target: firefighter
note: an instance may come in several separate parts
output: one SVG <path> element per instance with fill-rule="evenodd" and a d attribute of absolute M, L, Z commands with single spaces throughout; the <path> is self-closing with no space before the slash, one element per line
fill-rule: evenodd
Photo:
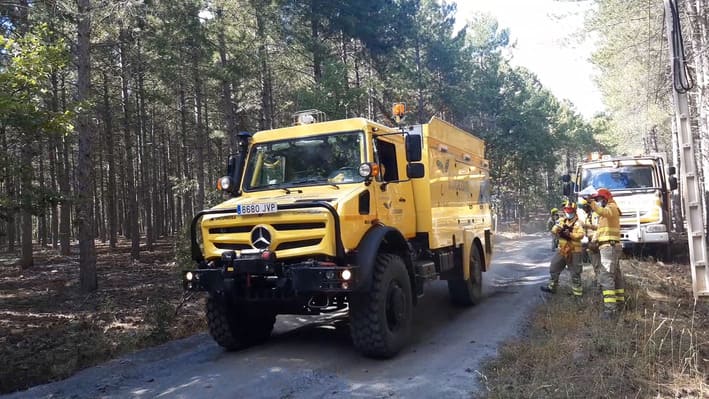
<path fill-rule="evenodd" d="M 598 224 L 598 215 L 593 212 L 587 200 L 580 198 L 578 204 L 578 208 L 582 208 L 585 212 L 586 216 L 585 220 L 581 223 L 582 227 L 585 231 L 587 240 L 586 243 L 586 251 L 590 263 L 594 272 L 594 286 L 599 285 L 600 277 L 600 269 L 601 265 L 600 260 L 600 254 L 598 246 L 597 232 Z"/>
<path fill-rule="evenodd" d="M 556 223 L 557 223 L 559 219 L 558 210 L 557 208 L 552 208 L 551 210 L 551 214 L 548 220 L 547 221 L 547 231 L 551 231 L 551 230 Z M 552 235 L 552 251 L 556 250 L 558 246 L 559 242 L 557 235 L 553 234 Z"/>
<path fill-rule="evenodd" d="M 551 232 L 559 238 L 559 250 L 553 257 L 550 263 L 550 279 L 547 285 L 540 287 L 543 292 L 555 293 L 557 289 L 559 276 L 566 266 L 571 274 L 572 293 L 576 297 L 582 296 L 581 265 L 580 261 L 582 250 L 581 240 L 585 234 L 577 219 L 576 210 L 576 204 L 573 202 L 568 202 L 563 209 L 563 217 L 552 227 Z"/>
<path fill-rule="evenodd" d="M 609 319 L 615 317 L 619 303 L 624 304 L 625 296 L 624 283 L 619 261 L 622 250 L 620 239 L 620 211 L 609 190 L 605 188 L 599 188 L 589 202 L 591 208 L 598 216 L 596 236 L 599 246 L 601 266 L 600 271 L 600 281 L 602 289 L 604 306 L 603 319 Z"/>

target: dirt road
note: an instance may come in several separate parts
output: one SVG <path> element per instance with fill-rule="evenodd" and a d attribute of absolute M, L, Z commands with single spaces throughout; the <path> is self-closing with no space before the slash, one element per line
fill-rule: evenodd
<path fill-rule="evenodd" d="M 538 285 L 548 277 L 549 238 L 540 235 L 498 242 L 492 270 L 484 274 L 485 300 L 481 305 L 465 309 L 449 305 L 446 282 L 438 281 L 429 284 L 415 311 L 414 332 L 411 344 L 392 360 L 373 360 L 360 356 L 350 345 L 347 321 L 343 314 L 317 318 L 279 316 L 273 338 L 263 345 L 238 352 L 224 352 L 205 333 L 127 356 L 81 372 L 66 380 L 33 388 L 3 398 L 257 398 L 345 398 L 358 397 L 470 398 L 485 387 L 478 383 L 482 363 L 487 357 L 494 356 L 500 343 L 518 334 L 530 309 L 540 301 Z"/>

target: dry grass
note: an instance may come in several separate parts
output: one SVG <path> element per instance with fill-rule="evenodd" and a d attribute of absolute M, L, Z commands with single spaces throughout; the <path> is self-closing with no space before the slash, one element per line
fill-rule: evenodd
<path fill-rule="evenodd" d="M 157 244 L 154 251 L 141 253 L 141 261 L 129 261 L 130 242 L 122 242 L 115 251 L 99 243 L 97 264 L 99 283 L 99 290 L 89 295 L 80 293 L 78 286 L 78 256 L 63 257 L 50 250 L 37 251 L 34 268 L 22 271 L 15 263 L 16 259 L 8 256 L 0 257 L 0 373 L 0 393 L 7 393 L 34 385 L 68 377 L 80 369 L 91 366 L 128 352 L 190 335 L 205 328 L 201 300 L 184 301 L 178 265 L 174 261 L 173 243 L 166 241 Z"/>
<path fill-rule="evenodd" d="M 490 363 L 480 376 L 487 398 L 709 398 L 709 301 L 695 303 L 691 291 L 691 278 L 688 265 L 665 265 L 661 263 L 629 259 L 622 261 L 628 287 L 625 292 L 630 295 L 626 308 L 617 321 L 604 321 L 600 319 L 601 295 L 591 284 L 593 274 L 583 273 L 586 284 L 584 298 L 577 302 L 570 296 L 558 294 L 548 299 L 534 314 L 523 338 L 518 341 L 508 343 L 501 349 L 499 358 Z"/>

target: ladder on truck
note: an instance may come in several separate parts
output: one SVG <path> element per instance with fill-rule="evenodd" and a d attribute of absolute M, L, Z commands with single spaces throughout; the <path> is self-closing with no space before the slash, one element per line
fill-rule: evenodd
<path fill-rule="evenodd" d="M 680 185 L 686 217 L 687 233 L 692 276 L 693 289 L 695 300 L 700 296 L 709 297 L 709 274 L 707 268 L 707 246 L 702 209 L 703 194 L 700 189 L 696 163 L 693 139 L 690 128 L 687 92 L 692 86 L 686 74 L 686 68 L 678 10 L 675 0 L 665 0 L 665 18 L 672 70 L 673 82 L 673 95 L 675 111 L 675 120 L 678 132 L 678 140 L 680 163 Z"/>

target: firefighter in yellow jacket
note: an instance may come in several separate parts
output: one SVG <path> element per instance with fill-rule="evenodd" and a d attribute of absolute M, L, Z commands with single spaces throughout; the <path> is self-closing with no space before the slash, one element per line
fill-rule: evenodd
<path fill-rule="evenodd" d="M 578 208 L 582 208 L 586 215 L 585 220 L 581 222 L 582 228 L 585 229 L 586 237 L 586 251 L 589 261 L 592 266 L 594 273 L 595 284 L 598 285 L 600 280 L 600 267 L 601 269 L 600 255 L 597 238 L 598 220 L 598 215 L 592 210 L 590 205 L 586 199 L 581 198 L 578 202 Z"/>
<path fill-rule="evenodd" d="M 559 237 L 559 250 L 553 257 L 550 263 L 550 279 L 547 285 L 540 287 L 542 291 L 553 293 L 557 291 L 559 275 L 567 266 L 571 274 L 571 282 L 573 295 L 579 297 L 582 295 L 582 285 L 581 276 L 582 268 L 581 261 L 582 247 L 581 240 L 584 236 L 584 232 L 577 218 L 576 211 L 576 204 L 573 202 L 568 202 L 563 209 L 563 218 L 556 224 L 552 227 L 551 232 Z"/>
<path fill-rule="evenodd" d="M 609 319 L 615 316 L 618 302 L 624 302 L 625 296 L 622 273 L 619 262 L 622 251 L 622 246 L 620 242 L 620 210 L 614 200 L 610 191 L 604 188 L 599 188 L 596 193 L 589 201 L 592 210 L 599 216 L 596 235 L 599 247 L 601 264 L 600 279 L 603 295 L 604 309 L 603 318 Z"/>

